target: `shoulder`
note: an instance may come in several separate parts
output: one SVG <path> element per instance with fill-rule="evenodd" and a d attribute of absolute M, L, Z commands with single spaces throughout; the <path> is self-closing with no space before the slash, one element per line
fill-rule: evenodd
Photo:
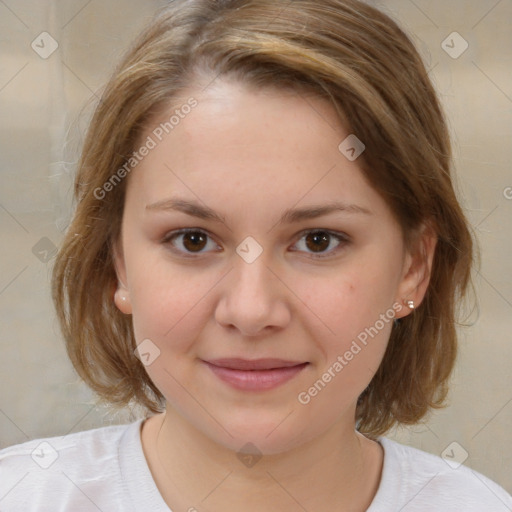
<path fill-rule="evenodd" d="M 107 489 L 121 488 L 123 484 L 119 460 L 119 447 L 122 439 L 131 433 L 133 436 L 140 427 L 141 420 L 131 424 L 111 426 L 55 437 L 33 440 L 0 450 L 0 510 L 54 510 L 59 509 L 57 505 L 62 503 L 78 510 L 89 510 L 94 502 L 103 500 Z M 56 501 L 49 500 L 52 496 Z"/>
<path fill-rule="evenodd" d="M 499 485 L 482 474 L 458 462 L 461 458 L 456 450 L 463 448 L 455 446 L 446 453 L 446 459 L 394 441 L 380 436 L 379 442 L 385 450 L 384 463 L 380 487 L 376 497 L 383 503 L 391 499 L 400 502 L 403 512 L 417 512 L 431 510 L 477 512 L 490 510 L 506 512 L 512 510 L 512 496 Z M 370 508 L 369 511 L 378 510 Z"/>

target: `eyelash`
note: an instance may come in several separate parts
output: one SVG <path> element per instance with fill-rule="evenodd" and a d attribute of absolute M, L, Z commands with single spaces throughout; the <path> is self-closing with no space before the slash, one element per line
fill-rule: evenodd
<path fill-rule="evenodd" d="M 347 245 L 350 241 L 348 236 L 341 233 L 325 229 L 317 229 L 319 228 L 302 231 L 299 235 L 300 235 L 299 241 L 305 236 L 309 234 L 327 234 L 341 243 L 333 250 L 322 253 L 308 253 L 315 259 L 320 259 L 327 258 L 332 256 L 341 250 L 343 245 Z M 169 233 L 162 239 L 161 243 L 168 244 L 174 239 L 182 235 L 193 233 L 205 235 L 210 238 L 212 238 L 209 233 L 201 229 L 193 228 L 188 228 L 175 231 Z M 173 248 L 173 250 L 178 252 L 186 257 L 194 258 L 205 253 L 201 252 L 196 253 L 183 251 Z"/>

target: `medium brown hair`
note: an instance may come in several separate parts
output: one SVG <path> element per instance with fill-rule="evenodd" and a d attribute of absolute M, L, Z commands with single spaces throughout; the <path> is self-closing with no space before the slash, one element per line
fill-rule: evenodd
<path fill-rule="evenodd" d="M 382 363 L 366 390 L 359 397 L 356 412 L 358 430 L 372 437 L 383 434 L 396 424 L 416 424 L 430 409 L 445 406 L 449 379 L 457 354 L 458 303 L 471 283 L 471 268 L 476 246 L 452 185 L 450 140 L 442 109 L 424 65 L 412 42 L 391 18 L 371 6 L 356 0 L 176 0 L 158 14 L 129 50 L 106 87 L 90 124 L 77 172 L 74 191 L 76 210 L 55 262 L 53 273 L 53 298 L 70 358 L 79 375 L 105 400 L 122 407 L 133 400 L 155 413 L 163 409 L 164 398 L 147 374 L 142 363 L 134 355 L 135 341 L 131 317 L 121 313 L 112 300 L 117 284 L 112 248 L 120 233 L 127 179 L 120 180 L 103 198 L 96 193 L 131 156 L 151 117 L 171 108 L 177 97 L 201 77 L 229 76 L 256 88 L 272 87 L 316 94 L 331 101 L 345 127 L 365 144 L 366 150 L 357 161 L 369 182 L 385 200 L 402 228 L 405 245 L 409 246 L 414 232 L 427 220 L 438 237 L 428 289 L 419 309 L 394 324 Z"/>

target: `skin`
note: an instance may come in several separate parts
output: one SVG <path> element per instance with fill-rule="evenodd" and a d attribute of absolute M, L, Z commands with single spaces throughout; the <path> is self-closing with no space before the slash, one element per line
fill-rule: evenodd
<path fill-rule="evenodd" d="M 144 452 L 159 491 L 173 511 L 201 510 L 230 512 L 236 510 L 318 511 L 327 509 L 363 511 L 369 506 L 379 486 L 383 457 L 382 446 L 355 431 L 356 399 L 370 382 L 384 355 L 393 323 L 389 321 L 307 405 L 298 401 L 299 392 L 307 391 L 350 347 L 353 340 L 395 304 L 400 304 L 396 319 L 411 313 L 402 301 L 422 302 L 428 283 L 436 240 L 426 229 L 411 254 L 405 250 L 399 226 L 386 203 L 365 180 L 357 161 L 350 162 L 337 148 L 349 133 L 339 122 L 332 106 L 321 98 L 276 90 L 256 90 L 222 78 L 204 91 L 198 86 L 183 94 L 183 102 L 192 95 L 199 103 L 146 157 L 129 176 L 121 234 L 116 246 L 115 260 L 119 284 L 114 300 L 121 311 L 132 316 L 137 343 L 149 338 L 161 353 L 145 370 L 167 400 L 167 410 L 144 421 L 141 436 Z M 299 375 L 275 389 L 264 391 L 237 391 L 218 379 L 201 361 L 220 357 L 279 358 L 310 363 Z M 368 208 L 370 214 L 339 212 L 291 224 L 277 224 L 285 209 L 328 203 L 332 199 Z M 176 196 L 205 205 L 226 218 L 226 224 L 193 217 L 181 212 L 146 209 L 148 205 Z M 260 256 L 248 264 L 235 250 L 250 235 L 264 249 Z M 181 228 L 196 228 L 207 235 L 197 247 L 184 235 L 166 241 L 163 237 Z M 331 235 L 323 245 L 301 231 L 322 229 L 348 235 L 349 242 L 340 242 Z M 262 456 L 251 468 L 242 463 L 236 454 L 249 441 Z M 141 137 L 143 141 L 159 123 L 170 118 L 164 111 Z"/>

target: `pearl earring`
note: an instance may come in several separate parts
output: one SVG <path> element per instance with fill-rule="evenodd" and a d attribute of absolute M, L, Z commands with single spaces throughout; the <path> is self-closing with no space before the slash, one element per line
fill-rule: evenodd
<path fill-rule="evenodd" d="M 122 301 L 124 304 L 127 300 L 126 291 L 119 289 L 115 292 L 116 297 Z"/>
<path fill-rule="evenodd" d="M 406 300 L 408 301 L 404 301 L 405 303 L 409 308 L 409 309 L 413 310 L 415 308 L 414 301 L 412 300 Z"/>

